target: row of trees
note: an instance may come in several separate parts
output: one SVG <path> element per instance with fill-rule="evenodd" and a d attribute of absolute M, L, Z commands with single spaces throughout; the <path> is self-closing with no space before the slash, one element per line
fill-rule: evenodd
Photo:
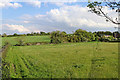
<path fill-rule="evenodd" d="M 1 35 L 0 33 L 0 36 L 4 37 L 8 37 L 21 36 L 35 36 L 46 35 L 50 35 L 50 32 L 47 33 L 43 32 L 30 32 L 32 33 L 23 34 L 19 34 L 15 33 L 12 35 L 8 35 L 5 33 Z M 113 33 L 109 31 L 103 32 L 105 31 L 100 31 L 96 32 L 92 32 L 95 34 L 100 37 L 102 35 L 108 35 L 118 38 L 119 36 L 119 32 L 117 31 L 118 32 L 113 32 Z M 65 33 L 66 35 L 66 32 L 62 32 Z M 59 32 L 59 31 L 58 30 L 58 32 Z"/>
<path fill-rule="evenodd" d="M 97 32 L 93 32 L 96 33 L 99 37 L 101 34 L 108 35 L 113 35 L 113 33 L 109 31 L 103 32 L 105 31 L 99 31 Z"/>
<path fill-rule="evenodd" d="M 43 32 L 30 32 L 32 33 L 23 34 L 19 34 L 15 33 L 12 35 L 8 35 L 5 33 L 1 35 L 0 36 L 4 37 L 8 37 L 21 36 L 35 36 L 46 35 L 50 35 L 50 32 L 47 33 Z"/>
<path fill-rule="evenodd" d="M 93 32 L 88 32 L 84 30 L 80 29 L 76 30 L 73 34 L 67 34 L 67 33 L 63 31 L 64 32 L 57 31 L 53 31 L 51 34 L 51 43 L 56 43 L 71 42 L 83 42 L 98 41 L 111 41 L 116 39 L 113 35 L 113 33 L 109 32 L 95 32 L 91 33 Z M 109 35 L 109 37 L 105 37 L 105 35 Z M 114 33 L 116 33 L 115 31 Z"/>
<path fill-rule="evenodd" d="M 94 33 L 98 36 L 101 37 L 103 35 L 107 35 L 112 36 L 116 38 L 119 38 L 120 34 L 118 31 L 114 32 L 106 31 L 107 32 L 101 31 L 97 31 L 99 32 L 92 32 Z"/>

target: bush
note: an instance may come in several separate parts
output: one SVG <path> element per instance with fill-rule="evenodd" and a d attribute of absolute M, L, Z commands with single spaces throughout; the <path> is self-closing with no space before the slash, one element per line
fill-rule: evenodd
<path fill-rule="evenodd" d="M 65 32 L 55 31 L 51 33 L 51 38 L 50 36 L 51 40 L 51 43 L 60 43 L 68 41 L 67 40 L 66 33 Z"/>
<path fill-rule="evenodd" d="M 19 40 L 19 44 L 20 46 L 24 46 L 25 45 L 23 40 Z"/>
<path fill-rule="evenodd" d="M 106 38 L 104 35 L 100 36 L 102 35 L 98 35 L 101 34 L 101 32 L 99 32 L 99 34 L 95 33 L 84 31 L 86 30 L 79 29 L 77 30 L 72 34 L 66 34 L 66 32 L 55 31 L 51 33 L 51 43 L 57 43 L 70 42 L 84 42 L 97 41 L 106 41 L 104 42 L 109 41 L 110 41 L 114 39 L 115 38 L 111 36 L 110 38 Z"/>

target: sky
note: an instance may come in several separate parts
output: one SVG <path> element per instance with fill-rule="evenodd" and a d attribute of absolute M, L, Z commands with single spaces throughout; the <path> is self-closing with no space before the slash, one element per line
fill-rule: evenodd
<path fill-rule="evenodd" d="M 110 22 L 106 22 L 105 18 L 98 16 L 97 15 L 90 12 L 89 13 L 89 9 L 87 6 L 88 3 L 86 2 L 76 2 L 78 1 L 70 2 L 45 2 L 37 1 L 33 1 L 31 2 L 4 2 L 0 3 L 0 9 L 2 13 L 2 23 L 0 23 L 0 26 L 2 30 L 1 34 L 2 33 L 12 34 L 16 33 L 20 34 L 27 33 L 44 31 L 45 32 L 50 32 L 58 30 L 60 31 L 64 31 L 68 33 L 71 33 L 78 29 L 81 29 L 93 32 L 96 31 L 115 31 L 117 30 L 113 27 L 117 27 L 118 26 Z M 118 15 L 111 10 L 106 7 L 105 7 L 104 11 L 114 18 Z"/>

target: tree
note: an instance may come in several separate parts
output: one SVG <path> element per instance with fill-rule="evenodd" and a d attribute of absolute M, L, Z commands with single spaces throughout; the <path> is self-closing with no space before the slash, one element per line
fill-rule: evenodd
<path fill-rule="evenodd" d="M 16 33 L 14 33 L 13 36 L 18 36 L 18 34 Z"/>
<path fill-rule="evenodd" d="M 7 37 L 7 34 L 5 33 L 1 36 L 3 37 Z"/>
<path fill-rule="evenodd" d="M 111 35 L 113 34 L 109 31 L 107 31 L 106 30 L 105 35 Z"/>
<path fill-rule="evenodd" d="M 47 33 L 46 34 L 46 35 L 50 35 L 50 32 L 49 32 Z"/>
<path fill-rule="evenodd" d="M 36 34 L 36 35 L 40 35 L 38 31 Z"/>
<path fill-rule="evenodd" d="M 60 31 L 53 31 L 51 34 L 51 38 L 50 36 L 51 39 L 51 43 L 61 43 L 60 36 Z"/>
<path fill-rule="evenodd" d="M 99 16 L 105 17 L 107 22 L 108 21 L 109 21 L 115 24 L 120 25 L 119 19 L 117 18 L 113 19 L 110 15 L 109 17 L 107 12 L 106 14 L 103 10 L 106 6 L 107 7 L 112 10 L 116 12 L 120 13 L 120 0 L 119 2 L 115 1 L 117 2 L 113 1 L 115 2 L 111 2 L 108 0 L 104 0 L 104 2 L 89 2 L 88 6 L 86 7 L 89 7 L 90 10 L 89 11 L 98 15 Z"/>
<path fill-rule="evenodd" d="M 116 38 L 120 38 L 120 34 L 117 30 L 116 32 L 113 32 L 113 36 Z"/>
<path fill-rule="evenodd" d="M 31 32 L 31 36 L 35 35 L 33 34 L 35 33 Z"/>
<path fill-rule="evenodd" d="M 94 41 L 95 39 L 95 37 L 93 33 L 92 32 L 88 32 L 84 30 L 80 29 L 79 29 L 75 31 L 74 35 L 78 36 L 77 37 L 76 41 L 77 40 L 76 42 L 81 42 Z"/>
<path fill-rule="evenodd" d="M 31 34 L 29 33 L 27 33 L 27 36 L 31 36 Z"/>
<path fill-rule="evenodd" d="M 46 33 L 44 32 L 40 32 L 40 35 L 46 35 Z"/>

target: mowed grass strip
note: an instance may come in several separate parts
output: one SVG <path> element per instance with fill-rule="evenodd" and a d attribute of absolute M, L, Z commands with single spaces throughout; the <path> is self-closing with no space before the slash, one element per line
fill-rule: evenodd
<path fill-rule="evenodd" d="M 16 46 L 11 47 L 7 54 L 6 61 L 10 63 L 11 65 L 13 64 L 16 66 L 17 66 L 13 72 L 13 65 L 10 69 L 11 73 L 11 77 L 15 77 L 18 78 L 22 77 L 31 78 L 117 78 L 118 76 L 118 43 L 105 43 L 99 42 L 101 43 L 82 42 L 84 43 L 75 43 L 57 44 L 40 45 L 28 46 L 20 46 L 14 47 Z"/>

